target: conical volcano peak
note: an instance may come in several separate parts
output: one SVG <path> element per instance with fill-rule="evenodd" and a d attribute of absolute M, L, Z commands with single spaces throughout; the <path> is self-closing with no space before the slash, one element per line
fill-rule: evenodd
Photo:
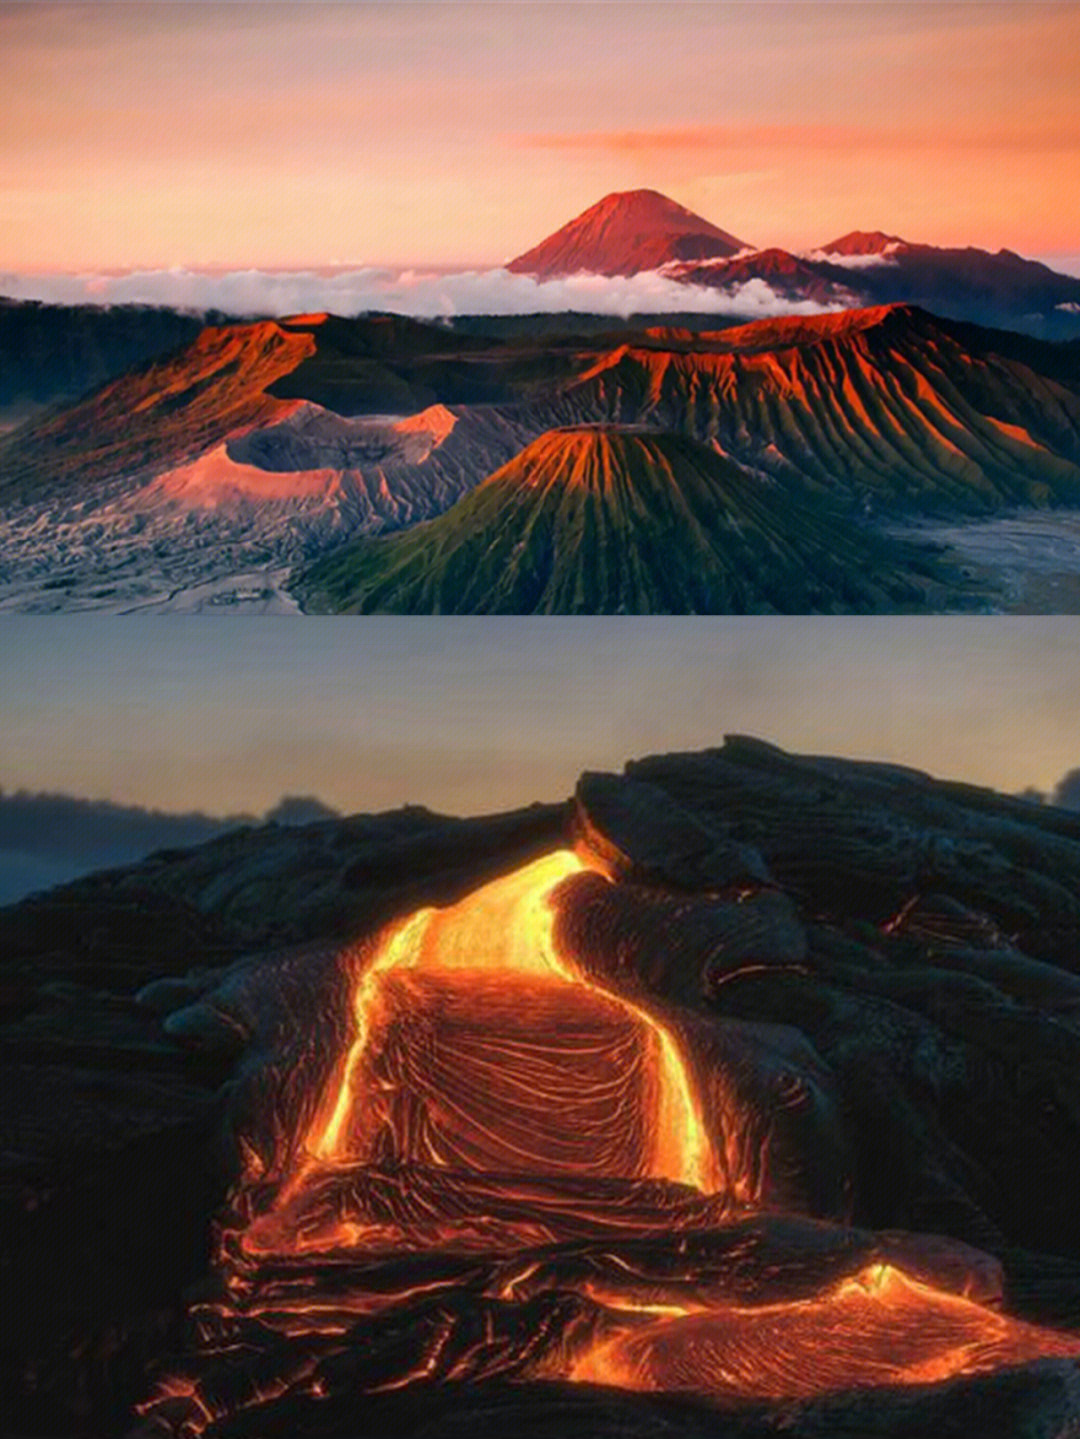
<path fill-rule="evenodd" d="M 879 230 L 873 231 L 852 231 L 836 239 L 821 247 L 821 254 L 832 254 L 851 257 L 878 255 L 907 243 L 899 237 Z"/>
<path fill-rule="evenodd" d="M 815 612 L 825 610 L 874 610 L 882 607 L 921 608 L 936 582 L 911 570 L 907 553 L 837 519 L 833 512 L 795 497 L 721 453 L 717 446 L 663 430 L 598 424 L 554 429 L 538 437 L 444 515 L 410 530 L 346 545 L 305 571 L 299 586 L 308 608 L 369 613 L 478 613 L 533 614 Z"/>
<path fill-rule="evenodd" d="M 510 263 L 507 269 L 547 279 L 582 271 L 607 275 L 628 275 L 657 268 L 672 261 L 728 257 L 747 247 L 745 243 L 655 190 L 643 189 L 609 194 L 536 246 Z"/>
<path fill-rule="evenodd" d="M 603 494 L 616 485 L 624 497 L 640 487 L 648 489 L 683 465 L 704 458 L 709 465 L 713 451 L 694 440 L 650 427 L 593 423 L 554 428 L 532 441 L 519 455 L 488 478 L 477 488 L 477 493 L 489 490 L 509 496 L 516 491 L 583 491 Z"/>
<path fill-rule="evenodd" d="M 712 228 L 708 222 L 690 210 L 656 190 L 643 188 L 634 190 L 611 192 L 585 212 L 583 216 L 599 212 L 608 214 L 617 212 L 627 217 L 660 221 L 682 221 L 695 230 L 701 227 Z"/>

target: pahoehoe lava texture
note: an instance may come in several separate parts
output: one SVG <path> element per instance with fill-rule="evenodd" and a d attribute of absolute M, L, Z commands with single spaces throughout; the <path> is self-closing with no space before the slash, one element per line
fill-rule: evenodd
<path fill-rule="evenodd" d="M 464 823 L 413 811 L 242 833 L 79 882 L 0 912 L 4 965 L 4 1245 L 21 1319 L 4 1359 L 19 1432 L 322 1436 L 465 1434 L 486 1423 L 533 1435 L 768 1435 L 1005 1433 L 1063 1439 L 1080 1420 L 1080 1244 L 1077 1146 L 1080 1139 L 1080 824 L 1074 815 L 891 766 L 792 756 L 756 741 L 730 738 L 719 750 L 636 761 L 623 775 L 584 775 L 570 804 Z"/>

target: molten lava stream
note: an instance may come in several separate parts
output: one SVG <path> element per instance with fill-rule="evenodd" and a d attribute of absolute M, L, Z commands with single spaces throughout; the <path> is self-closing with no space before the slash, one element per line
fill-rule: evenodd
<path fill-rule="evenodd" d="M 561 881 L 585 867 L 573 853 L 562 850 L 487 886 L 445 911 L 421 910 L 393 934 L 359 978 L 354 1001 L 355 1032 L 337 1091 L 307 1145 L 319 1163 L 411 1163 L 479 1173 L 666 1180 L 710 1193 L 720 1186 L 720 1174 L 687 1066 L 672 1032 L 643 1009 L 585 979 L 555 948 L 549 894 Z"/>
<path fill-rule="evenodd" d="M 884 1263 L 868 1268 L 815 1298 L 787 1303 L 702 1309 L 629 1324 L 589 1348 L 576 1360 L 570 1378 L 644 1391 L 684 1391 L 721 1398 L 800 1399 L 859 1386 L 922 1384 L 1049 1357 L 1074 1357 L 1080 1354 L 1080 1339 L 1013 1320 L 960 1296 L 939 1291 Z"/>
<path fill-rule="evenodd" d="M 841 1283 L 823 1266 L 816 1294 L 805 1297 L 814 1244 L 797 1263 L 782 1247 L 732 1254 L 738 1277 L 695 1274 L 694 1245 L 727 1224 L 732 1210 L 692 1058 L 677 1032 L 641 1005 L 585 976 L 554 944 L 553 890 L 585 865 L 572 852 L 561 850 L 483 887 L 449 908 L 420 910 L 395 928 L 366 959 L 353 983 L 350 1039 L 302 1146 L 304 1159 L 243 1233 L 230 1283 L 235 1300 L 215 1317 L 223 1353 L 247 1319 L 295 1343 L 336 1344 L 356 1367 L 353 1390 L 395 1389 L 416 1379 L 507 1377 L 559 1378 L 645 1390 L 683 1390 L 716 1397 L 797 1397 L 865 1384 L 915 1383 L 1080 1350 L 1076 1340 L 1016 1322 L 883 1263 L 853 1263 Z M 760 1276 L 761 1304 L 747 1304 L 745 1296 L 747 1269 Z M 379 1371 L 385 1335 L 396 1357 Z M 307 1359 L 288 1372 L 315 1374 Z M 798 1280 L 777 1282 L 778 1264 Z"/>

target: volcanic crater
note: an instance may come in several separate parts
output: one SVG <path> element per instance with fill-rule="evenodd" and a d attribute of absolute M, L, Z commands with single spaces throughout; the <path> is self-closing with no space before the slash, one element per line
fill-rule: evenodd
<path fill-rule="evenodd" d="M 1074 348 L 939 319 L 906 304 L 695 331 L 673 324 L 632 326 L 583 337 L 569 316 L 549 336 L 501 338 L 391 317 L 312 317 L 208 327 L 188 346 L 20 427 L 0 442 L 0 503 L 5 519 L 0 609 L 197 609 L 224 604 L 294 609 L 498 613 L 933 612 L 1013 605 L 1012 581 L 935 542 L 935 530 L 1027 511 L 1075 508 L 1080 491 L 1080 413 Z"/>

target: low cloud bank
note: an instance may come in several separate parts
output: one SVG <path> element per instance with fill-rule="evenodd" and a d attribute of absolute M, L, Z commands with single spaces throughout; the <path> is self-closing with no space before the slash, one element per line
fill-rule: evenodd
<path fill-rule="evenodd" d="M 569 310 L 621 316 L 675 311 L 730 315 L 750 320 L 782 314 L 820 313 L 829 307 L 811 302 L 793 302 L 777 295 L 765 281 L 757 278 L 723 291 L 679 282 L 654 271 L 623 278 L 581 274 L 546 282 L 501 269 L 449 273 L 367 268 L 324 274 L 312 271 L 240 271 L 213 273 L 181 269 L 130 272 L 117 275 L 32 275 L 0 274 L 0 293 L 12 298 L 64 304 L 98 304 L 143 303 L 192 310 L 218 310 L 237 315 L 284 315 L 326 310 L 345 316 L 372 310 L 388 310 L 422 319 L 474 314 L 515 315 Z"/>
<path fill-rule="evenodd" d="M 262 817 L 248 814 L 217 817 L 198 812 L 179 814 L 80 798 L 68 795 L 0 791 L 0 904 L 11 903 L 28 894 L 96 870 L 136 862 L 158 849 L 193 846 L 242 826 L 264 823 L 301 824 L 334 817 L 339 813 L 314 797 L 285 796 Z"/>
<path fill-rule="evenodd" d="M 824 262 L 836 267 L 856 271 L 885 268 L 897 268 L 899 263 L 895 255 L 900 242 L 892 242 L 880 252 L 848 255 L 842 253 L 819 250 L 808 251 L 804 256 L 806 260 L 814 262 Z"/>

